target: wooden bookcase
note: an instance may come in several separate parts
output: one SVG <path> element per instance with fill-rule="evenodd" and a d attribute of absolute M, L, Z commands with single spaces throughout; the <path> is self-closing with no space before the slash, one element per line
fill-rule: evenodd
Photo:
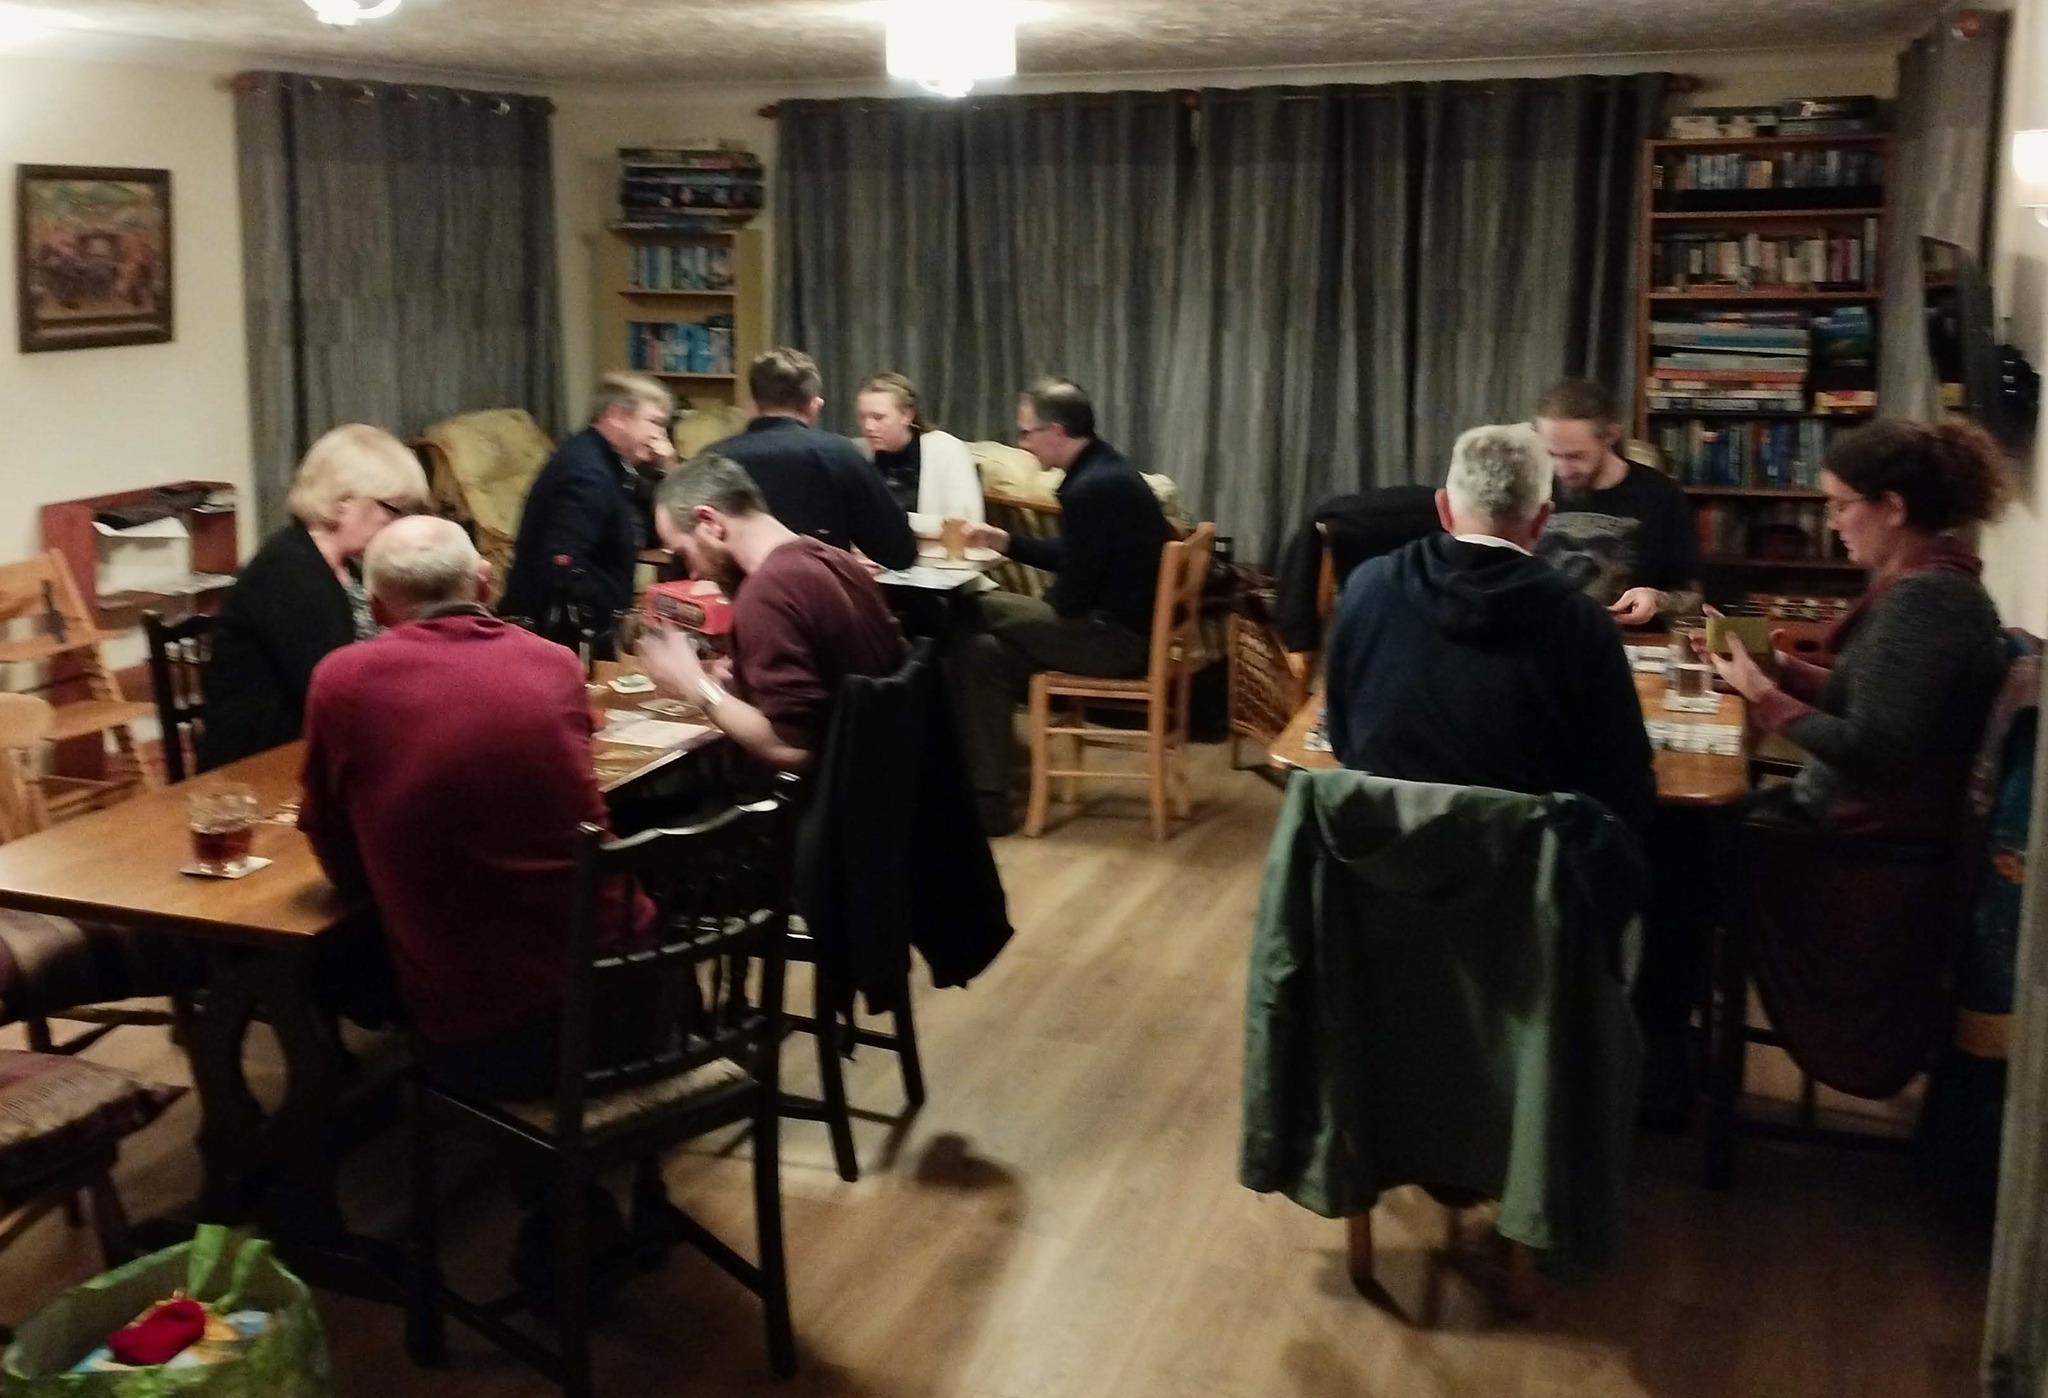
<path fill-rule="evenodd" d="M 1887 134 L 1651 140 L 1642 155 L 1634 423 L 1636 438 L 1658 445 L 1702 516 L 1704 584 L 1713 600 L 1759 594 L 1842 595 L 1861 591 L 1862 571 L 1847 560 L 1825 519 L 1822 496 L 1812 479 L 1827 431 L 1868 421 L 1873 409 L 1816 411 L 1812 377 L 1802 384 L 1799 405 L 1720 410 L 1689 406 L 1653 406 L 1654 323 L 1693 311 L 1736 312 L 1763 308 L 1824 314 L 1840 307 L 1868 307 L 1872 331 L 1872 389 L 1883 328 L 1879 315 L 1882 263 L 1889 240 L 1891 149 Z M 1752 246 L 1814 238 L 1857 249 L 1853 286 L 1839 278 L 1816 285 L 1757 284 L 1744 269 L 1734 284 L 1668 280 L 1673 267 L 1659 246 L 1716 239 L 1753 241 Z M 1876 184 L 1679 190 L 1659 173 L 1681 169 L 1688 156 L 1725 156 L 1771 163 L 1824 160 L 1833 152 L 1876 166 Z M 1703 441 L 1740 432 L 1754 449 L 1775 435 L 1776 481 L 1762 478 L 1771 470 L 1755 459 L 1739 479 L 1705 480 L 1687 469 Z M 1805 438 L 1790 454 L 1797 464 L 1788 468 L 1786 440 Z M 1690 448 L 1673 458 L 1674 439 Z"/>
<path fill-rule="evenodd" d="M 601 237 L 596 258 L 596 296 L 597 358 L 599 372 L 635 368 L 668 384 L 681 405 L 744 405 L 744 377 L 747 364 L 766 348 L 766 286 L 761 234 L 753 228 L 716 232 L 683 232 L 626 224 L 612 224 Z M 647 367 L 634 363 L 630 351 L 633 325 L 678 326 L 705 322 L 729 316 L 732 329 L 731 364 L 709 372 L 685 368 Z M 645 256 L 699 250 L 724 258 L 730 269 L 730 289 L 678 289 L 650 287 L 636 272 Z"/>

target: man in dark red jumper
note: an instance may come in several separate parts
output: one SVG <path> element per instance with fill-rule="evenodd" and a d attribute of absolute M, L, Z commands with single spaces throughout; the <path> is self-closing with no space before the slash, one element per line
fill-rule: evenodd
<path fill-rule="evenodd" d="M 574 919 L 574 833 L 580 823 L 607 821 L 592 765 L 591 724 L 580 667 L 571 652 L 491 616 L 477 601 L 489 573 L 461 528 L 448 521 L 418 516 L 386 527 L 365 556 L 368 590 L 386 634 L 331 654 L 314 672 L 306 713 L 307 752 L 300 822 L 330 878 L 346 891 L 367 893 L 380 913 L 401 994 L 435 1075 L 458 1090 L 511 1098 L 543 1096 L 551 1088 L 566 942 Z M 636 898 L 631 917 L 639 924 L 650 910 Z"/>
<path fill-rule="evenodd" d="M 665 694 L 700 702 L 711 721 L 758 763 L 772 770 L 805 771 L 824 739 L 833 697 L 841 681 L 851 675 L 888 676 L 907 659 L 908 645 L 876 582 L 850 553 L 789 529 L 768 511 L 761 491 L 744 469 L 724 457 L 705 453 L 669 474 L 657 491 L 654 517 L 661 541 L 685 559 L 694 578 L 718 581 L 734 598 L 731 663 L 706 670 L 687 635 L 659 632 L 642 641 L 643 668 Z"/>

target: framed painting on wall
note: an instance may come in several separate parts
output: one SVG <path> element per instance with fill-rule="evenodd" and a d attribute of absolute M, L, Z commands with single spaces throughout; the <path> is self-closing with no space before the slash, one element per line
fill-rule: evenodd
<path fill-rule="evenodd" d="M 16 210 L 20 346 L 22 353 L 168 342 L 174 338 L 171 181 L 169 170 L 25 165 L 18 167 Z"/>

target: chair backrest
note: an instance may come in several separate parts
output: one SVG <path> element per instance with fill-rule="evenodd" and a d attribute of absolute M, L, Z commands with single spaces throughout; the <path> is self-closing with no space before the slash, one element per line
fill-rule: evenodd
<path fill-rule="evenodd" d="M 554 450 L 554 443 L 526 411 L 519 409 L 493 409 L 457 415 L 428 427 L 414 447 L 428 473 L 437 512 L 474 527 L 478 549 L 501 577 L 507 572 L 528 488 Z"/>
<path fill-rule="evenodd" d="M 172 622 L 152 611 L 144 614 L 152 692 L 160 726 L 162 755 L 167 784 L 178 784 L 197 769 L 197 752 L 204 719 L 203 673 L 210 656 L 214 617 L 200 612 Z"/>
<path fill-rule="evenodd" d="M 1415 540 L 1441 532 L 1432 487 L 1405 485 L 1379 488 L 1362 494 L 1354 507 L 1316 523 L 1320 555 L 1316 613 L 1325 624 L 1334 610 L 1335 598 L 1352 571 L 1365 562 L 1395 551 Z"/>
<path fill-rule="evenodd" d="M 33 767 L 51 729 L 54 708 L 44 699 L 31 695 L 0 692 L 0 842 L 21 838 L 46 828 L 49 820 Z"/>
<path fill-rule="evenodd" d="M 1166 685 L 1184 672 L 1198 649 L 1203 595 L 1215 547 L 1215 525 L 1211 521 L 1198 524 L 1186 538 L 1169 542 L 1162 548 L 1155 599 L 1148 672 L 1155 699 L 1163 697 Z"/>
<path fill-rule="evenodd" d="M 695 406 L 679 415 L 672 425 L 671 440 L 679 461 L 687 461 L 714 445 L 746 430 L 751 419 L 746 410 L 735 405 Z"/>
<path fill-rule="evenodd" d="M 790 908 L 793 778 L 784 778 L 771 798 L 728 810 L 701 824 L 610 841 L 599 827 L 587 824 L 579 830 L 577 909 L 562 1019 L 556 1115 L 565 1141 L 580 1133 L 586 1100 L 708 1070 L 727 1060 L 742 1067 L 773 1096 L 778 1090 L 784 972 Z M 636 883 L 653 902 L 657 917 L 644 940 L 623 936 L 617 930 L 623 892 Z"/>
<path fill-rule="evenodd" d="M 53 550 L 19 562 L 0 564 L 0 664 L 34 663 L 58 656 L 94 652 L 103 637 L 62 554 Z"/>

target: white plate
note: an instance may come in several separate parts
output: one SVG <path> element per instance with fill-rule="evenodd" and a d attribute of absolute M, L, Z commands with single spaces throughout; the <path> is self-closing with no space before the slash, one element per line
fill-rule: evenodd
<path fill-rule="evenodd" d="M 920 549 L 919 562 L 922 566 L 958 569 L 977 569 L 1000 560 L 1002 555 L 994 550 L 983 548 L 969 548 L 964 558 L 950 558 L 941 547 L 934 546 Z"/>

